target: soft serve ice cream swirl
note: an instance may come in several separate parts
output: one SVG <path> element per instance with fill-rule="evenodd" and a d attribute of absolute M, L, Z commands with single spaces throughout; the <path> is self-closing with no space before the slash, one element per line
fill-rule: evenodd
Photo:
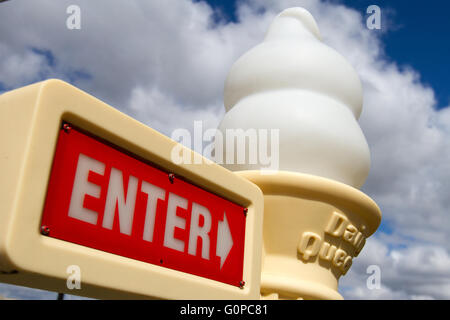
<path fill-rule="evenodd" d="M 292 8 L 285 10 L 276 17 L 269 29 L 263 42 L 246 53 L 232 66 L 226 81 L 224 95 L 224 102 L 227 113 L 219 126 L 226 140 L 225 129 L 279 129 L 279 170 L 312 174 L 336 180 L 358 188 L 363 185 L 368 174 L 370 165 L 370 155 L 367 143 L 357 121 L 362 110 L 362 87 L 358 75 L 349 63 L 336 51 L 322 43 L 320 34 L 315 21 L 309 12 L 302 8 Z M 265 167 L 264 163 L 242 164 L 235 163 L 223 165 L 232 171 L 249 170 L 258 170 Z"/>

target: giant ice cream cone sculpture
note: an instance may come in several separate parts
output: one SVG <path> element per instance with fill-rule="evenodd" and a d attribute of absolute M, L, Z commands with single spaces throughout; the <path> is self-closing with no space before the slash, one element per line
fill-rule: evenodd
<path fill-rule="evenodd" d="M 365 239 L 375 232 L 381 220 L 381 214 L 376 204 L 367 196 L 357 189 L 362 186 L 367 177 L 370 165 L 370 156 L 367 143 L 357 121 L 362 109 L 362 88 L 357 73 L 343 57 L 322 42 L 316 22 L 309 12 L 301 8 L 290 8 L 279 14 L 272 23 L 263 42 L 244 54 L 232 67 L 226 81 L 224 99 L 227 112 L 219 127 L 225 138 L 227 129 L 256 129 L 279 130 L 279 140 L 269 143 L 279 143 L 278 156 L 279 170 L 268 175 L 266 170 L 267 165 L 261 162 L 243 163 L 235 162 L 223 165 L 258 185 L 264 193 L 265 198 L 261 295 L 266 298 L 307 299 L 342 299 L 337 290 L 339 277 L 346 273 L 365 243 Z M 253 152 L 247 147 L 246 153 Z"/>

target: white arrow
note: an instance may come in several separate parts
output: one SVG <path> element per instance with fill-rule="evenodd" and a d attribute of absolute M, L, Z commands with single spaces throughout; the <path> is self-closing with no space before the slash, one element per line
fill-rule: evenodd
<path fill-rule="evenodd" d="M 216 249 L 216 254 L 220 259 L 220 269 L 221 269 L 226 260 L 229 253 L 233 245 L 233 241 L 226 215 L 226 212 L 224 212 L 224 217 L 223 221 L 219 221 L 218 228 L 217 242 Z"/>

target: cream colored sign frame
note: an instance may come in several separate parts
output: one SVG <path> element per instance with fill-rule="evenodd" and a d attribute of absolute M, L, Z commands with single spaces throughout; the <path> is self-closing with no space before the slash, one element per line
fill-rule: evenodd
<path fill-rule="evenodd" d="M 0 281 L 59 292 L 106 299 L 127 299 L 150 298 L 175 299 L 260 299 L 263 200 L 261 190 L 250 182 L 216 164 L 174 164 L 169 156 L 176 142 L 113 108 L 84 92 L 60 80 L 48 80 L 0 95 Z M 243 280 L 245 284 L 243 289 L 212 280 L 123 257 L 41 235 L 39 230 L 50 173 L 60 125 L 63 120 L 98 136 L 194 183 L 198 186 L 248 208 L 246 227 Z M 69 290 L 66 285 L 68 276 L 67 269 L 69 265 L 78 265 L 81 271 L 81 289 Z"/>

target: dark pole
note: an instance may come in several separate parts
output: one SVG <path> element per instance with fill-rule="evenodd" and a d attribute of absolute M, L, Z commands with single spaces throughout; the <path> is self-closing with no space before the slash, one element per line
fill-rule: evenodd
<path fill-rule="evenodd" d="M 58 293 L 57 300 L 64 300 L 64 293 Z"/>

